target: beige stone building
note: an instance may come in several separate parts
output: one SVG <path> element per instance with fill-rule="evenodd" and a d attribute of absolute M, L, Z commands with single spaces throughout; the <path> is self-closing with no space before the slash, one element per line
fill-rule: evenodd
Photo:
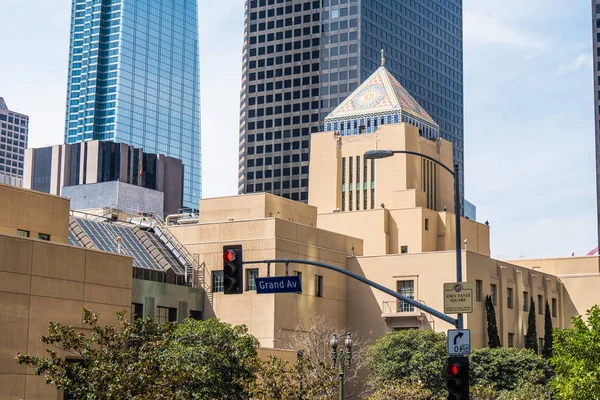
<path fill-rule="evenodd" d="M 69 203 L 68 199 L 7 186 L 0 184 L 0 395 L 0 399 L 61 399 L 62 395 L 51 386 L 46 385 L 44 377 L 36 376 L 32 369 L 17 364 L 14 357 L 18 352 L 45 356 L 45 347 L 40 341 L 41 335 L 46 334 L 50 321 L 81 327 L 81 311 L 86 307 L 102 315 L 102 323 L 116 324 L 116 311 L 131 308 L 132 286 L 132 257 L 68 246 Z"/>
<path fill-rule="evenodd" d="M 243 244 L 244 260 L 299 258 L 332 264 L 358 274 L 443 312 L 443 283 L 455 282 L 455 227 L 453 177 L 436 163 L 415 155 L 398 154 L 391 158 L 376 160 L 364 159 L 367 150 L 401 150 L 423 153 L 452 169 L 452 145 L 415 120 L 418 114 L 406 119 L 379 118 L 377 101 L 382 103 L 382 113 L 399 113 L 389 108 L 394 104 L 411 105 L 411 99 L 402 99 L 403 90 L 382 89 L 374 99 L 371 92 L 359 88 L 344 103 L 344 109 L 352 109 L 340 123 L 351 128 L 364 119 L 371 121 L 371 133 L 363 134 L 361 127 L 340 132 L 335 130 L 311 135 L 309 206 L 266 194 L 250 195 L 201 200 L 199 224 L 171 227 L 172 234 L 193 253 L 199 254 L 206 269 L 209 285 L 205 313 L 235 324 L 245 323 L 265 347 L 280 347 L 300 323 L 306 323 L 311 316 L 323 315 L 373 340 L 390 330 L 412 328 L 446 331 L 451 325 L 354 280 L 328 270 L 304 265 L 289 265 L 290 273 L 302 274 L 303 294 L 256 295 L 253 278 L 267 276 L 267 265 L 247 265 L 244 272 L 244 293 L 240 295 L 222 295 L 222 245 Z M 500 261 L 490 258 L 490 233 L 488 225 L 461 218 L 463 279 L 474 287 L 473 312 L 465 316 L 465 328 L 471 329 L 472 347 L 477 348 L 487 346 L 485 296 L 490 295 L 496 307 L 497 322 L 503 346 L 523 347 L 530 297 L 535 301 L 539 339 L 543 338 L 544 308 L 546 300 L 550 306 L 554 326 L 565 327 L 584 304 L 596 303 L 599 299 L 592 294 L 570 295 L 568 288 L 578 289 L 576 283 L 568 284 L 551 268 L 535 268 L 524 263 Z M 271 275 L 285 275 L 284 265 L 271 266 Z M 386 74 L 383 66 L 377 73 Z"/>

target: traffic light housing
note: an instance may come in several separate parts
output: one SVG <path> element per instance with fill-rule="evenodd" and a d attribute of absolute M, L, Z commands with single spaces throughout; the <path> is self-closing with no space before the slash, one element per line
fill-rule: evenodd
<path fill-rule="evenodd" d="M 447 362 L 447 378 L 448 400 L 469 400 L 469 362 L 468 357 L 455 356 L 457 357 L 448 357 Z"/>
<path fill-rule="evenodd" d="M 224 294 L 239 294 L 243 293 L 243 270 L 242 245 L 227 245 L 223 247 L 223 276 Z"/>

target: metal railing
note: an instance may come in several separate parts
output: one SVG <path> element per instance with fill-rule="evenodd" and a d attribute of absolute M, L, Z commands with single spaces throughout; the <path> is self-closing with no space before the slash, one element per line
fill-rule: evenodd
<path fill-rule="evenodd" d="M 400 300 L 394 301 L 382 301 L 382 313 L 386 314 L 403 313 L 415 313 L 415 306 L 408 303 Z M 418 300 L 419 303 L 424 304 L 426 303 L 421 300 Z"/>

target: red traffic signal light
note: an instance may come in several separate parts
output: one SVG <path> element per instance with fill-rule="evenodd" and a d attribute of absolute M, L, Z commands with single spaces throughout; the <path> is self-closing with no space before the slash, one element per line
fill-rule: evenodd
<path fill-rule="evenodd" d="M 243 270 L 242 249 L 242 245 L 228 245 L 223 247 L 223 290 L 224 294 L 239 294 L 243 293 Z"/>
<path fill-rule="evenodd" d="M 236 250 L 228 249 L 223 252 L 223 258 L 225 262 L 233 262 L 237 258 L 237 254 Z"/>
<path fill-rule="evenodd" d="M 469 362 L 467 357 L 449 357 L 447 361 L 447 378 L 448 400 L 469 400 Z"/>

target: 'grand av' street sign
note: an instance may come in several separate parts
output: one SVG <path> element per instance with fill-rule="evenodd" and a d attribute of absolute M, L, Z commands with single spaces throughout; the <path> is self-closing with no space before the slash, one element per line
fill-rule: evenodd
<path fill-rule="evenodd" d="M 256 288 L 257 294 L 289 293 L 301 293 L 302 291 L 300 277 L 298 276 L 281 276 L 277 277 L 255 278 Z"/>

